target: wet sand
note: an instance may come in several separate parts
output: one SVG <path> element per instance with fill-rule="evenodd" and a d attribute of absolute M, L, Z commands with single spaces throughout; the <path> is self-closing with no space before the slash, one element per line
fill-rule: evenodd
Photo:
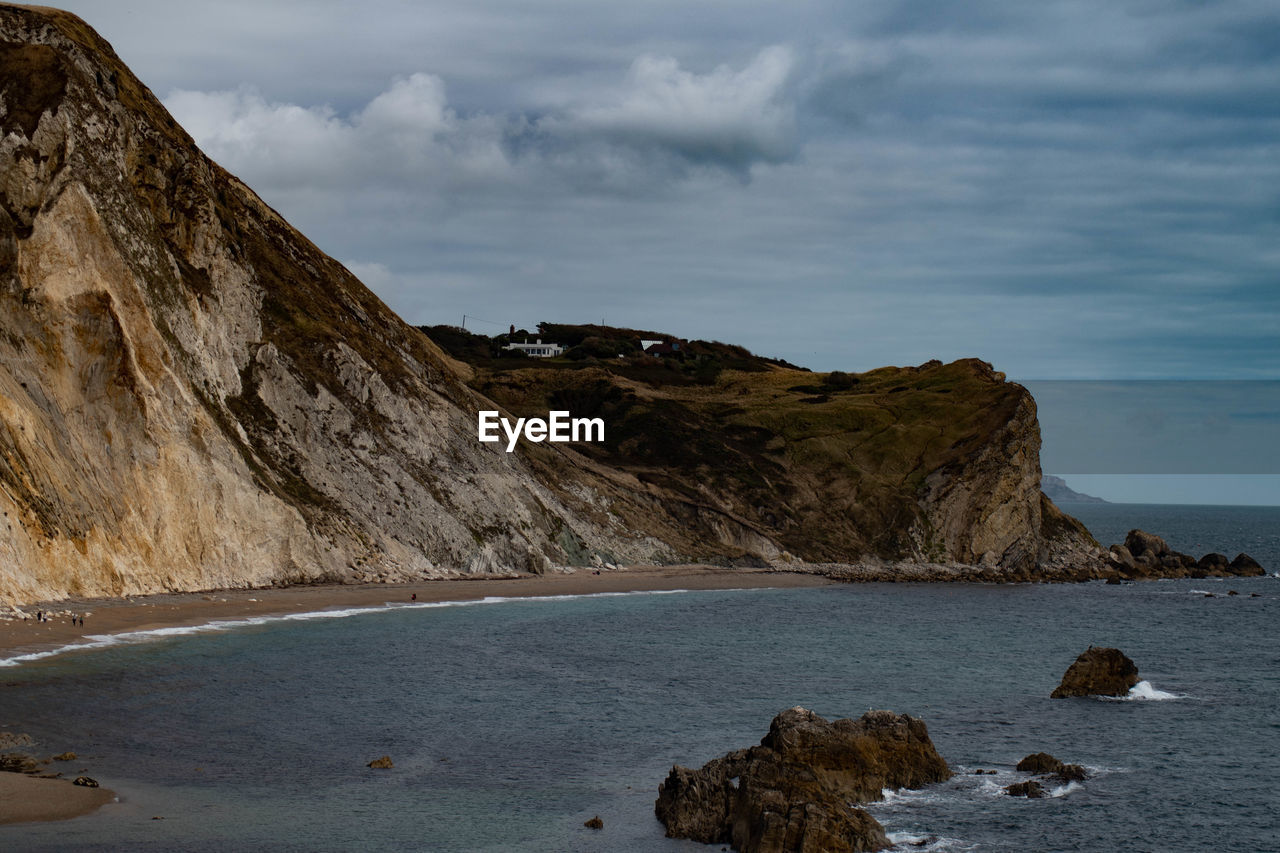
<path fill-rule="evenodd" d="M 416 593 L 418 602 L 473 600 L 491 596 L 523 597 L 655 590 L 812 587 L 833 583 L 822 576 L 761 569 L 732 569 L 704 566 L 644 566 L 594 573 L 590 570 L 511 578 L 461 578 L 394 584 L 296 586 L 278 589 L 230 590 L 199 593 L 164 594 L 117 599 L 74 599 L 25 605 L 21 608 L 31 619 L 0 621 L 0 659 L 80 643 L 92 635 L 105 635 L 162 628 L 204 624 L 210 621 L 409 602 Z M 37 611 L 56 613 L 46 622 L 35 621 Z M 83 616 L 84 625 L 73 625 L 66 611 Z"/>
<path fill-rule="evenodd" d="M 112 801 L 115 796 L 109 789 L 77 786 L 67 779 L 51 779 L 10 772 L 0 772 L 0 824 L 67 819 L 87 814 Z"/>

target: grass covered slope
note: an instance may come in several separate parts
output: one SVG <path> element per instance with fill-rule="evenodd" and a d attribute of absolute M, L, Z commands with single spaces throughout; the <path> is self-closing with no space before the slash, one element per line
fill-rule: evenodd
<path fill-rule="evenodd" d="M 882 368 L 860 374 L 818 374 L 752 355 L 738 346 L 694 341 L 683 344 L 678 357 L 651 358 L 616 342 L 667 335 L 613 328 L 542 325 L 541 337 L 561 343 L 606 342 L 617 350 L 552 359 L 502 357 L 496 347 L 484 356 L 483 337 L 429 332 L 476 369 L 471 386 L 518 416 L 539 416 L 551 409 L 567 409 L 576 417 L 601 417 L 606 423 L 606 442 L 576 446 L 580 453 L 605 467 L 627 473 L 657 499 L 694 508 L 735 520 L 807 561 L 855 561 L 865 556 L 943 562 L 983 563 L 1026 572 L 1050 556 L 1052 540 L 1071 539 L 1073 546 L 1091 544 L 1083 528 L 1051 508 L 1039 493 L 1039 433 L 1031 394 L 978 360 Z M 1047 511 L 1053 536 L 1044 537 Z"/>

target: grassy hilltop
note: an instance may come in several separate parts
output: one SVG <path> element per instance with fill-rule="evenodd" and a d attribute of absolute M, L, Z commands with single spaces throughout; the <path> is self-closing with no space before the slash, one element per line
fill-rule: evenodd
<path fill-rule="evenodd" d="M 727 344 L 699 341 L 682 342 L 679 351 L 657 358 L 639 350 L 640 339 L 674 341 L 663 333 L 590 325 L 543 324 L 527 337 L 569 346 L 563 357 L 530 358 L 501 351 L 508 340 L 524 341 L 526 333 L 489 338 L 450 327 L 423 328 L 436 343 L 473 368 L 472 387 L 518 416 L 535 416 L 556 408 L 606 420 L 606 442 L 576 448 L 600 464 L 629 473 L 652 491 L 729 512 L 808 560 L 848 560 L 860 554 L 945 560 L 960 557 L 928 510 L 939 479 L 962 471 L 989 451 L 993 437 L 1005 434 L 1030 446 L 1032 458 L 1012 461 L 1033 467 L 1038 490 L 1038 437 L 1030 394 L 978 359 L 906 367 L 885 367 L 863 373 L 816 373 Z M 968 522 L 981 525 L 983 511 L 974 509 Z M 1004 498 L 1026 500 L 1016 487 Z"/>

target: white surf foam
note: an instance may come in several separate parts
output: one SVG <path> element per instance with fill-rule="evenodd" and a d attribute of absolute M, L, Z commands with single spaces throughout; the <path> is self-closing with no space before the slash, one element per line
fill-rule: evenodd
<path fill-rule="evenodd" d="M 1081 789 L 1084 786 L 1078 782 L 1073 781 L 1060 786 L 1054 787 L 1045 795 L 1049 798 L 1057 798 L 1064 797 L 1077 790 Z"/>
<path fill-rule="evenodd" d="M 1115 697 L 1099 697 L 1111 701 L 1161 701 L 1191 698 L 1187 695 L 1168 692 L 1157 689 L 1148 681 L 1143 680 L 1134 685 L 1125 696 Z"/>
<path fill-rule="evenodd" d="M 887 832 L 886 836 L 895 850 L 910 850 L 927 851 L 931 853 L 945 851 L 968 851 L 977 849 L 977 845 L 967 843 L 959 839 L 901 831 L 899 832 Z"/>
<path fill-rule="evenodd" d="M 487 596 L 480 599 L 432 602 L 387 602 L 382 605 L 249 617 L 231 620 L 214 620 L 194 625 L 169 627 L 104 635 L 86 635 L 83 641 L 0 659 L 0 668 L 11 667 L 71 652 L 87 651 L 119 645 L 144 643 L 180 636 L 232 630 L 278 622 L 301 621 L 342 618 L 410 609 L 426 609 L 486 605 L 516 602 L 545 602 L 575 599 L 678 594 L 692 592 L 687 589 L 665 589 L 536 596 Z M 750 591 L 744 589 L 716 590 L 723 592 Z"/>

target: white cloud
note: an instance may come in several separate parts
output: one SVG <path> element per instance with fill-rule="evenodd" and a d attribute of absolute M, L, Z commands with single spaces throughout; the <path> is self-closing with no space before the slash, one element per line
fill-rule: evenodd
<path fill-rule="evenodd" d="M 724 64 L 701 76 L 684 69 L 671 57 L 642 56 L 633 63 L 622 90 L 612 93 L 612 102 L 581 108 L 571 120 L 576 127 L 608 136 L 623 146 L 662 146 L 695 161 L 723 161 L 740 167 L 756 160 L 779 162 L 795 153 L 795 114 L 785 91 L 794 66 L 792 51 L 782 45 L 763 49 L 742 71 L 735 71 Z"/>
<path fill-rule="evenodd" d="M 247 179 L 269 188 L 338 187 L 352 183 L 404 185 L 420 184 L 423 179 L 447 179 L 452 185 L 479 177 L 492 180 L 510 166 L 501 149 L 503 124 L 485 116 L 463 119 L 448 107 L 443 80 L 433 75 L 417 73 L 395 81 L 357 113 L 343 118 L 327 105 L 305 107 L 294 104 L 269 102 L 253 89 L 217 92 L 175 90 L 164 100 L 168 108 L 210 156 Z"/>
<path fill-rule="evenodd" d="M 654 180 L 654 157 L 742 172 L 758 161 L 779 162 L 795 152 L 794 111 L 785 94 L 793 62 L 788 48 L 765 48 L 740 72 L 723 65 L 704 75 L 686 71 L 672 58 L 646 56 L 636 60 L 622 85 L 589 103 L 562 106 L 559 113 L 533 118 L 526 115 L 459 114 L 449 103 L 443 79 L 423 72 L 398 78 L 361 108 L 343 117 L 328 105 L 307 106 L 269 101 L 252 88 L 215 92 L 173 90 L 164 103 L 209 155 L 265 191 L 331 188 L 354 184 L 436 192 L 549 179 L 578 187 L 646 187 Z M 672 175 L 671 163 L 656 166 L 662 179 Z"/>

